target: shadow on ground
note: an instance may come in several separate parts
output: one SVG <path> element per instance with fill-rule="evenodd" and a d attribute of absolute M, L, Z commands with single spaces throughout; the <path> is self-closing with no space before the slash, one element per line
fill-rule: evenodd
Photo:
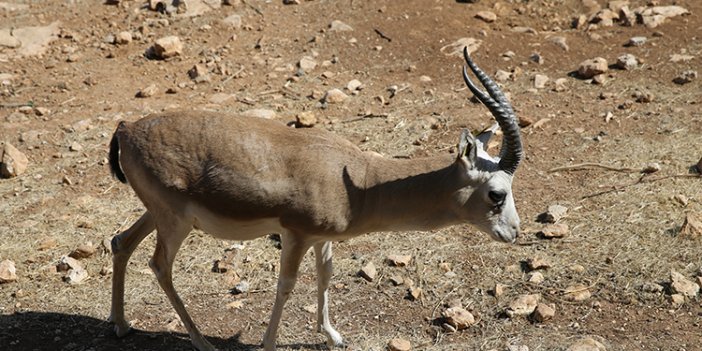
<path fill-rule="evenodd" d="M 112 324 L 107 321 L 79 315 L 45 312 L 26 312 L 7 315 L 0 315 L 0 344 L 4 350 L 42 351 L 71 350 L 115 351 L 132 350 L 192 350 L 188 334 L 165 332 L 154 332 L 135 329 L 129 334 L 123 338 L 117 338 L 113 333 Z M 239 341 L 239 334 L 227 339 L 205 336 L 219 350 L 262 350 L 261 345 L 246 344 Z M 278 345 L 282 348 L 293 349 L 321 349 L 324 345 L 291 344 L 293 345 Z"/>

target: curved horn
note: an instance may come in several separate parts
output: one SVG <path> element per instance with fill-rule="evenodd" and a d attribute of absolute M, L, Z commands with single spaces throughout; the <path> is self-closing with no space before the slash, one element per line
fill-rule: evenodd
<path fill-rule="evenodd" d="M 523 156 L 523 151 L 520 134 L 520 130 L 515 113 L 506 97 L 494 81 L 471 60 L 466 47 L 464 47 L 464 57 L 468 66 L 488 92 L 487 93 L 478 88 L 469 77 L 465 65 L 463 68 L 463 77 L 466 84 L 471 91 L 492 113 L 503 132 L 503 138 L 501 150 L 501 157 L 499 164 L 501 169 L 510 174 L 514 174 Z"/>

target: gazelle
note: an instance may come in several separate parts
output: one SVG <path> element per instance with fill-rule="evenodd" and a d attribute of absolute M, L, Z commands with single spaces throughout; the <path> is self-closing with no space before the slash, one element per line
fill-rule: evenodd
<path fill-rule="evenodd" d="M 462 75 L 468 87 L 489 109 L 504 133 L 500 158 L 491 158 L 484 149 L 496 129 L 496 125 L 474 138 L 466 129 L 460 134 L 457 153 L 428 158 L 406 160 L 390 159 L 362 151 L 352 143 L 329 132 L 317 129 L 293 129 L 274 121 L 208 112 L 169 112 L 151 115 L 133 123 L 120 123 L 110 143 L 110 164 L 112 172 L 121 182 L 128 182 L 148 210 L 129 228 L 112 239 L 113 275 L 111 318 L 118 336 L 126 335 L 130 327 L 124 316 L 124 282 L 127 263 L 132 252 L 151 231 L 157 229 L 157 242 L 150 266 L 189 334 L 194 347 L 201 351 L 214 350 L 213 346 L 202 336 L 175 290 L 172 281 L 172 263 L 183 241 L 193 228 L 199 228 L 219 238 L 237 240 L 248 240 L 272 233 L 281 234 L 282 248 L 277 294 L 263 342 L 265 351 L 275 350 L 276 336 L 284 306 L 296 282 L 299 265 L 309 248 L 314 247 L 318 277 L 318 330 L 325 334 L 329 347 L 343 345 L 342 338 L 332 325 L 329 316 L 328 289 L 332 272 L 332 242 L 371 232 L 397 230 L 428 230 L 461 223 L 471 223 L 501 242 L 513 242 L 519 233 L 519 220 L 512 194 L 512 179 L 522 157 L 522 145 L 514 111 L 498 86 L 472 62 L 464 49 L 465 61 L 488 92 L 475 87 L 464 66 Z"/>

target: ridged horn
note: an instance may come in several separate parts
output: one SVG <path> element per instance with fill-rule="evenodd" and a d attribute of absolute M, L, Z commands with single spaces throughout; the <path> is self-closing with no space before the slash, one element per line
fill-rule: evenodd
<path fill-rule="evenodd" d="M 514 110 L 503 93 L 495 82 L 470 59 L 466 46 L 463 51 L 464 58 L 468 66 L 480 82 L 486 88 L 487 93 L 483 91 L 474 84 L 468 75 L 466 67 L 463 67 L 463 77 L 466 84 L 471 91 L 492 113 L 503 132 L 503 139 L 501 148 L 499 165 L 502 170 L 509 174 L 514 174 L 523 156 L 523 150 L 521 141 L 520 130 Z"/>

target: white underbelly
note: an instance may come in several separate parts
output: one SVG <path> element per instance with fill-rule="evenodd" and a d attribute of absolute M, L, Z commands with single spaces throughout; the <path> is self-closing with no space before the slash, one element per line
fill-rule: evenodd
<path fill-rule="evenodd" d="M 188 213 L 194 217 L 194 226 L 218 238 L 229 240 L 251 240 L 263 236 L 271 234 L 285 234 L 286 230 L 281 226 L 278 218 L 265 218 L 250 220 L 236 220 L 216 214 L 203 207 L 192 204 L 188 208 Z"/>

